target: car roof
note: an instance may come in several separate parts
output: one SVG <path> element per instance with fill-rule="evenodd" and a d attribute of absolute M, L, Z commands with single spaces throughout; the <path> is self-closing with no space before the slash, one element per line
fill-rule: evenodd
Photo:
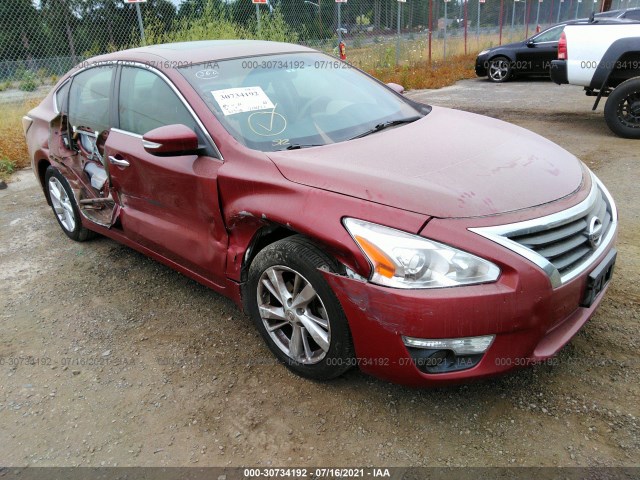
<path fill-rule="evenodd" d="M 169 43 L 135 48 L 111 53 L 91 58 L 92 62 L 122 60 L 158 62 L 159 58 L 170 63 L 163 68 L 174 68 L 186 65 L 235 58 L 297 52 L 313 52 L 313 49 L 299 45 L 277 42 L 250 40 L 206 40 L 200 41 Z"/>
<path fill-rule="evenodd" d="M 544 33 L 549 30 L 562 26 L 581 24 L 588 24 L 590 23 L 588 18 L 581 18 L 577 19 L 567 20 L 550 26 L 533 35 L 532 38 L 539 35 Z M 599 18 L 596 22 L 600 24 L 611 23 L 627 23 L 632 22 L 625 19 L 609 18 Z"/>
<path fill-rule="evenodd" d="M 595 16 L 597 17 L 618 16 L 630 11 L 633 11 L 640 10 L 640 7 L 629 7 L 631 8 L 621 9 L 611 10 L 603 12 L 596 13 Z"/>

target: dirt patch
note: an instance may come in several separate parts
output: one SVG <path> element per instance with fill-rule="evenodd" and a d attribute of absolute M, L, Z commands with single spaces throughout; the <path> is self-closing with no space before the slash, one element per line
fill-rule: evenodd
<path fill-rule="evenodd" d="M 277 364 L 251 324 L 229 301 L 146 257 L 102 237 L 80 245 L 63 236 L 31 172 L 21 172 L 0 196 L 0 424 L 0 457 L 4 465 L 121 465 L 255 465 L 340 466 L 359 465 L 412 466 L 512 466 L 639 465 L 639 371 L 640 213 L 636 182 L 640 172 L 640 144 L 610 135 L 600 112 L 590 113 L 591 102 L 579 90 L 536 81 L 496 85 L 473 79 L 439 91 L 414 92 L 410 95 L 438 105 L 457 107 L 512 121 L 554 140 L 589 163 L 612 191 L 620 210 L 619 258 L 613 284 L 598 313 L 560 354 L 556 366 L 540 366 L 481 383 L 439 390 L 414 390 L 386 383 L 353 371 L 331 383 L 304 381 Z"/>

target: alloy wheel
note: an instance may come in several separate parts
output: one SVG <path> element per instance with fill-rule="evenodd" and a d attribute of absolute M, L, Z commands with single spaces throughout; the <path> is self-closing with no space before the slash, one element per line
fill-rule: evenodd
<path fill-rule="evenodd" d="M 298 272 L 288 267 L 277 265 L 266 269 L 259 280 L 257 288 L 258 310 L 266 331 L 277 346 L 291 359 L 302 364 L 315 364 L 323 360 L 329 350 L 331 341 L 331 332 L 330 323 L 325 306 L 312 284 Z"/>
<path fill-rule="evenodd" d="M 52 205 L 55 212 L 62 226 L 69 232 L 73 232 L 76 226 L 76 221 L 72 203 L 65 189 L 60 181 L 54 177 L 50 177 L 48 184 L 48 188 Z"/>
<path fill-rule="evenodd" d="M 492 80 L 499 82 L 503 81 L 509 76 L 510 69 L 509 60 L 500 58 L 502 59 L 491 60 L 489 67 L 489 75 Z"/>

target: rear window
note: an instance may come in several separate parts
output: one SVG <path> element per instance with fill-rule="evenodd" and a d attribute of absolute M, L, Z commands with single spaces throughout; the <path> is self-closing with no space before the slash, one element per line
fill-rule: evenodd
<path fill-rule="evenodd" d="M 72 81 L 68 80 L 55 92 L 55 107 L 58 112 L 66 112 L 67 108 L 67 101 L 69 89 L 71 82 Z"/>
<path fill-rule="evenodd" d="M 114 68 L 110 66 L 92 68 L 84 71 L 75 76 L 71 85 L 69 96 L 69 119 L 73 127 L 87 127 L 95 131 L 100 132 L 109 129 L 109 113 L 111 101 L 111 84 Z"/>

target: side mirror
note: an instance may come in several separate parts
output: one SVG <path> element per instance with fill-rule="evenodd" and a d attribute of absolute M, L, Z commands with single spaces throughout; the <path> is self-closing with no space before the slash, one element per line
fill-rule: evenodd
<path fill-rule="evenodd" d="M 142 141 L 145 151 L 153 155 L 160 156 L 176 156 L 197 154 L 199 150 L 198 139 L 196 134 L 193 130 L 182 124 L 175 124 L 157 128 L 150 131 L 143 135 Z"/>
<path fill-rule="evenodd" d="M 387 83 L 386 85 L 397 93 L 399 94 L 403 94 L 405 90 L 403 86 L 395 83 Z"/>
<path fill-rule="evenodd" d="M 526 46 L 530 48 L 535 46 L 535 41 L 531 39 L 529 39 L 528 41 L 527 39 Z"/>

